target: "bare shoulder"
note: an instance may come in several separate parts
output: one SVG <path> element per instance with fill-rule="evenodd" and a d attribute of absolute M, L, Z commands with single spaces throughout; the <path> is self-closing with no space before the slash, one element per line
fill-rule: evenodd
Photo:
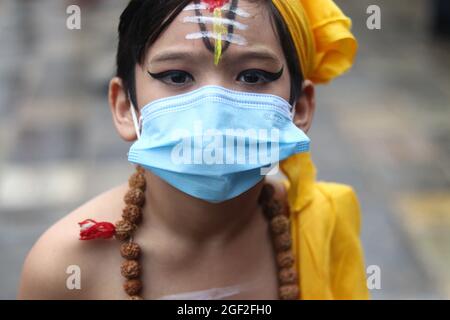
<path fill-rule="evenodd" d="M 39 238 L 30 251 L 24 263 L 18 297 L 20 299 L 84 299 L 99 295 L 96 291 L 96 284 L 103 279 L 100 270 L 104 270 L 110 266 L 111 259 L 115 259 L 118 250 L 116 241 L 103 240 L 85 241 L 79 241 L 79 222 L 89 218 L 99 221 L 105 221 L 114 222 L 120 219 L 123 205 L 123 197 L 128 186 L 124 184 L 107 191 L 92 199 L 61 219 L 52 226 Z"/>

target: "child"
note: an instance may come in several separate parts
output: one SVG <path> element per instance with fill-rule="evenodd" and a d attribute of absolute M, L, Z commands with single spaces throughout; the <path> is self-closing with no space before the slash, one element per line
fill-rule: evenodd
<path fill-rule="evenodd" d="M 117 58 L 117 75 L 109 83 L 109 100 L 115 126 L 122 139 L 133 142 L 127 159 L 138 166 L 129 182 L 103 193 L 60 220 L 39 239 L 25 261 L 19 295 L 23 299 L 362 299 L 368 298 L 359 232 L 360 222 L 358 202 L 352 189 L 344 185 L 315 181 L 315 169 L 310 157 L 308 133 L 315 108 L 314 84 L 328 82 L 351 67 L 357 45 L 350 31 L 350 21 L 331 0 L 164 0 L 131 0 L 120 19 Z M 277 174 L 279 164 L 283 175 Z"/>

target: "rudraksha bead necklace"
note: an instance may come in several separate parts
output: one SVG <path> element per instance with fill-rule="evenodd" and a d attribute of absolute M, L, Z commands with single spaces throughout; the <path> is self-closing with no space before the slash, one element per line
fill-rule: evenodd
<path fill-rule="evenodd" d="M 136 172 L 129 177 L 129 189 L 124 197 L 125 207 L 122 214 L 122 220 L 118 221 L 115 225 L 105 222 L 98 223 L 90 219 L 80 222 L 81 229 L 80 240 L 88 240 L 98 238 L 109 238 L 114 235 L 116 239 L 123 242 L 120 248 L 120 254 L 125 259 L 121 265 L 120 271 L 125 280 L 123 287 L 130 300 L 143 300 L 141 295 L 143 284 L 140 278 L 142 267 L 140 263 L 141 251 L 140 247 L 133 239 L 133 234 L 142 219 L 142 213 L 145 202 L 145 191 L 146 187 L 145 170 L 137 165 Z M 281 300 L 295 300 L 299 298 L 299 291 L 298 278 L 292 246 L 292 239 L 290 230 L 289 207 L 288 202 L 282 203 L 274 197 L 275 193 L 274 186 L 265 182 L 258 200 L 265 216 L 269 221 L 273 245 L 276 252 L 276 258 L 279 288 L 278 295 Z"/>

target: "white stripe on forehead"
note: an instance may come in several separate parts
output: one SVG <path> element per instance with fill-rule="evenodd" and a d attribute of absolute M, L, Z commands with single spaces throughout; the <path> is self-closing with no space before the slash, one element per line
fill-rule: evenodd
<path fill-rule="evenodd" d="M 182 19 L 183 23 L 196 23 L 200 25 L 200 31 L 187 34 L 184 39 L 212 39 L 215 40 L 214 47 L 214 63 L 217 65 L 223 52 L 222 49 L 222 41 L 229 43 L 243 46 L 247 44 L 247 40 L 242 36 L 235 33 L 234 31 L 248 29 L 248 25 L 234 20 L 235 16 L 246 18 L 251 16 L 250 14 L 244 10 L 230 5 L 230 3 L 226 3 L 219 8 L 214 8 L 214 15 L 210 16 L 199 14 L 198 10 L 209 10 L 211 13 L 211 5 L 204 2 L 188 4 L 182 11 L 195 11 L 195 16 L 187 16 Z M 234 16 L 227 18 L 222 14 L 226 11 L 236 14 Z M 213 25 L 213 29 L 210 31 L 206 30 L 205 25 L 207 24 Z M 212 45 L 209 40 L 206 44 L 212 52 Z"/>
<path fill-rule="evenodd" d="M 241 17 L 245 18 L 250 17 L 250 14 L 246 11 L 242 9 L 238 8 L 231 9 L 231 7 L 230 3 L 228 3 L 221 7 L 221 10 L 228 11 L 232 12 Z M 206 10 L 209 8 L 209 5 L 205 3 L 200 3 L 198 4 L 190 4 L 186 6 L 183 10 L 184 11 Z"/>
<path fill-rule="evenodd" d="M 204 16 L 188 16 L 183 18 L 183 22 L 199 23 L 212 24 L 227 25 L 231 25 L 240 30 L 245 30 L 249 27 L 248 26 L 239 22 L 229 19 L 225 18 L 221 18 Z"/>
<path fill-rule="evenodd" d="M 234 44 L 241 45 L 245 45 L 247 44 L 247 40 L 243 37 L 239 35 L 235 34 L 221 34 L 220 36 L 220 40 L 226 41 Z M 211 39 L 219 40 L 219 35 L 220 34 L 209 31 L 206 31 L 202 32 L 198 32 L 187 34 L 185 38 L 188 39 L 213 38 Z"/>
<path fill-rule="evenodd" d="M 232 12 L 239 16 L 247 18 L 248 17 L 250 17 L 250 14 L 246 11 L 242 9 L 238 8 L 232 9 L 230 9 L 231 5 L 230 3 L 227 3 L 220 9 Z"/>

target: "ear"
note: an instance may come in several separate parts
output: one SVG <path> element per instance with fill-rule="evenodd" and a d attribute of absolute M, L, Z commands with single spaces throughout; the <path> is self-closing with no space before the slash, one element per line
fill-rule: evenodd
<path fill-rule="evenodd" d="M 122 79 L 118 77 L 111 78 L 109 85 L 109 92 L 108 96 L 110 108 L 112 113 L 114 124 L 119 135 L 126 141 L 133 141 L 137 139 L 137 137 L 134 126 L 130 109 L 130 102 L 128 98 L 128 94 L 125 90 L 123 84 Z"/>
<path fill-rule="evenodd" d="M 315 89 L 313 83 L 309 80 L 305 80 L 303 84 L 302 95 L 295 105 L 294 124 L 304 132 L 307 133 L 311 126 L 313 117 L 315 110 Z"/>

